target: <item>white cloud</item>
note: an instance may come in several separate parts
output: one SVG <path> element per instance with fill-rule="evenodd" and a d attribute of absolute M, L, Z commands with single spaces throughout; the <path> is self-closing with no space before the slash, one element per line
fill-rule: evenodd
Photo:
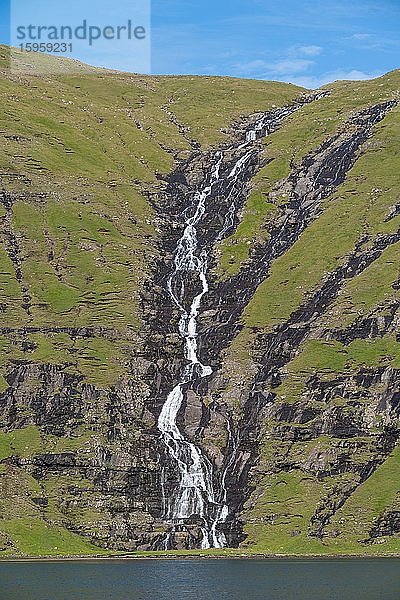
<path fill-rule="evenodd" d="M 377 77 L 382 74 L 377 72 L 371 73 L 367 73 L 355 69 L 348 71 L 340 70 L 327 72 L 318 76 L 303 76 L 290 78 L 291 83 L 311 89 L 315 89 L 332 82 L 340 80 L 351 80 L 355 81 L 362 80 L 368 80 Z"/>
<path fill-rule="evenodd" d="M 255 76 L 263 78 L 294 75 L 295 74 L 305 72 L 314 62 L 310 60 L 302 59 L 287 59 L 273 62 L 269 62 L 259 59 L 244 63 L 239 63 L 233 66 L 238 74 L 249 76 Z"/>
<path fill-rule="evenodd" d="M 315 45 L 310 45 L 308 46 L 301 46 L 298 48 L 298 52 L 306 56 L 317 56 L 321 54 L 323 50 L 323 48 L 319 46 Z"/>
<path fill-rule="evenodd" d="M 366 33 L 359 33 L 357 34 L 351 35 L 349 39 L 353 39 L 356 40 L 361 41 L 373 38 L 376 37 L 372 34 Z"/>
<path fill-rule="evenodd" d="M 400 38 L 392 38 L 388 36 L 382 36 L 378 37 L 376 34 L 366 33 L 357 33 L 343 39 L 348 40 L 354 44 L 359 48 L 369 50 L 375 49 L 382 50 L 392 50 L 395 48 L 400 46 Z"/>
<path fill-rule="evenodd" d="M 281 75 L 287 75 L 304 72 L 314 63 L 313 61 L 304 59 L 286 59 L 274 63 L 270 63 L 267 70 L 272 74 Z"/>

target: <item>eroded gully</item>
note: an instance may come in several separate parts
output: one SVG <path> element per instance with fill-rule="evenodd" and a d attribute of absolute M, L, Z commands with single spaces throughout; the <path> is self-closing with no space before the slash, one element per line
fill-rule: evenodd
<path fill-rule="evenodd" d="M 307 103 L 325 94 L 304 97 L 294 104 L 261 115 L 243 130 L 243 139 L 227 148 L 216 151 L 209 162 L 209 168 L 195 189 L 190 206 L 183 211 L 184 223 L 182 236 L 177 240 L 174 256 L 174 267 L 167 281 L 167 288 L 170 299 L 179 311 L 178 331 L 184 343 L 184 364 L 177 383 L 168 394 L 158 418 L 158 426 L 169 457 L 175 467 L 176 482 L 172 484 L 167 468 L 163 469 L 161 479 L 163 498 L 163 520 L 171 526 L 159 544 L 164 549 L 172 548 L 175 532 L 190 522 L 196 521 L 201 533 L 197 543 L 203 549 L 224 547 L 226 543 L 225 535 L 221 529 L 229 514 L 224 474 L 220 480 L 220 489 L 214 489 L 213 466 L 199 446 L 185 438 L 179 427 L 178 415 L 184 401 L 185 395 L 194 383 L 212 374 L 212 367 L 202 363 L 198 345 L 198 318 L 203 297 L 210 290 L 207 278 L 209 253 L 216 242 L 224 238 L 234 225 L 238 208 L 237 201 L 243 193 L 243 187 L 250 179 L 255 169 L 255 162 L 262 149 L 259 140 L 278 128 L 284 119 Z M 208 243 L 201 239 L 210 202 L 216 195 L 223 198 L 224 213 L 219 220 L 219 227 L 207 227 L 208 232 L 213 231 L 213 240 L 208 235 Z"/>

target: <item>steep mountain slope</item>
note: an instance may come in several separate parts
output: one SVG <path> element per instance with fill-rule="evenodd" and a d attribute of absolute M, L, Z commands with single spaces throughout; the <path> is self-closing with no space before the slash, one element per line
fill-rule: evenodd
<path fill-rule="evenodd" d="M 209 290 L 202 300 L 197 321 L 199 357 L 213 372 L 186 382 L 176 422 L 188 448 L 197 448 L 210 470 L 215 506 L 227 506 L 227 516 L 213 521 L 227 545 L 261 552 L 376 553 L 399 551 L 398 449 L 399 343 L 397 339 L 399 223 L 400 72 L 369 82 L 338 82 L 317 95 L 287 84 L 214 78 L 137 76 L 82 68 L 82 74 L 14 76 L 7 69 L 7 48 L 1 49 L 1 89 L 3 96 L 1 174 L 1 276 L 0 515 L 0 554 L 52 555 L 201 547 L 205 525 L 198 508 L 174 524 L 164 511 L 163 495 L 176 493 L 180 469 L 156 427 L 161 410 L 185 365 L 182 336 L 178 335 L 180 312 L 166 289 L 176 250 L 197 191 L 210 187 L 196 233 L 198 246 L 207 253 Z M 199 293 L 196 269 L 189 268 L 181 280 L 184 306 Z M 218 163 L 218 178 L 209 179 Z"/>

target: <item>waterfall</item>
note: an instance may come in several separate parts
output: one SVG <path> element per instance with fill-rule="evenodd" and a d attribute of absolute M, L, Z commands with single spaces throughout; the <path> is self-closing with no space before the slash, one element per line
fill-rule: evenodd
<path fill-rule="evenodd" d="M 158 426 L 170 454 L 178 466 L 180 477 L 179 486 L 174 496 L 167 498 L 164 492 L 164 516 L 170 523 L 179 523 L 195 515 L 203 520 L 201 548 L 223 547 L 225 540 L 223 534 L 219 534 L 209 519 L 210 506 L 218 509 L 215 497 L 212 479 L 212 466 L 197 446 L 185 439 L 177 426 L 176 419 L 184 397 L 184 387 L 195 379 L 208 376 L 212 373 L 211 367 L 203 365 L 199 359 L 197 349 L 197 318 L 203 296 L 209 291 L 206 277 L 207 267 L 207 256 L 205 252 L 198 249 L 196 226 L 201 220 L 206 210 L 206 201 L 212 191 L 213 187 L 219 180 L 219 172 L 223 157 L 223 153 L 217 153 L 209 183 L 195 194 L 194 214 L 186 219 L 184 232 L 177 245 L 174 262 L 175 269 L 168 280 L 168 291 L 181 313 L 179 324 L 179 332 L 185 343 L 185 358 L 188 362 L 182 372 L 180 381 L 169 394 L 158 419 Z M 199 291 L 194 297 L 188 310 L 184 308 L 185 293 L 184 273 L 196 273 L 200 287 Z"/>
<path fill-rule="evenodd" d="M 209 174 L 195 193 L 192 208 L 184 212 L 184 231 L 177 244 L 174 259 L 174 269 L 167 282 L 168 293 L 180 312 L 179 333 L 184 342 L 184 357 L 187 362 L 181 373 L 180 380 L 167 396 L 158 420 L 158 428 L 170 456 L 179 471 L 179 480 L 172 494 L 166 494 L 166 470 L 162 471 L 163 518 L 174 527 L 185 524 L 186 519 L 195 518 L 199 520 L 201 533 L 201 548 L 223 548 L 226 544 L 225 534 L 219 530 L 229 515 L 226 482 L 227 471 L 233 460 L 233 454 L 222 474 L 220 491 L 217 496 L 214 489 L 212 464 L 197 446 L 185 439 L 177 424 L 177 418 L 186 391 L 195 380 L 212 375 L 212 367 L 203 364 L 199 358 L 197 339 L 197 321 L 203 297 L 208 291 L 206 249 L 199 247 L 197 226 L 201 223 L 207 208 L 207 202 L 216 185 L 223 184 L 229 190 L 228 201 L 234 191 L 236 183 L 251 159 L 257 152 L 254 142 L 276 128 L 283 118 L 297 110 L 301 105 L 292 105 L 264 115 L 245 134 L 245 141 L 215 153 Z M 217 238 L 221 240 L 233 225 L 236 207 L 233 198 Z M 226 156 L 231 156 L 233 152 L 240 154 L 232 166 L 221 174 Z M 169 531 L 163 539 L 163 549 L 170 549 L 173 537 Z M 230 441 L 234 446 L 231 428 L 228 421 L 227 426 Z M 193 282 L 196 282 L 196 289 L 193 293 Z"/>

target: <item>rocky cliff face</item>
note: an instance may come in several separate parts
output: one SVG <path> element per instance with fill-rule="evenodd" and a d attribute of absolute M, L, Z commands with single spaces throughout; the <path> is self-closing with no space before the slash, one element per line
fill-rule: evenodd
<path fill-rule="evenodd" d="M 158 113 L 152 114 L 154 99 L 168 82 L 137 82 L 142 105 L 128 108 L 143 149 L 134 183 L 123 180 L 123 170 L 110 181 L 81 180 L 72 184 L 73 205 L 64 199 L 66 183 L 58 181 L 49 192 L 44 183 L 50 171 L 10 184 L 2 174 L 2 302 L 4 318 L 0 332 L 3 355 L 0 409 L 0 553 L 44 554 L 199 548 L 204 544 L 204 514 L 173 520 L 165 516 L 165 498 L 182 482 L 180 468 L 159 432 L 158 419 L 168 395 L 179 381 L 187 360 L 178 324 L 182 314 L 166 289 L 176 249 L 198 190 L 210 181 L 210 166 L 219 163 L 219 176 L 208 194 L 204 214 L 197 225 L 197 246 L 207 255 L 209 290 L 202 300 L 197 322 L 198 358 L 213 371 L 185 382 L 176 424 L 183 439 L 196 447 L 210 467 L 215 503 L 207 511 L 226 510 L 225 516 L 213 521 L 222 545 L 266 552 L 375 552 L 397 549 L 399 528 L 397 472 L 400 352 L 398 345 L 399 276 L 396 255 L 400 242 L 397 175 L 393 173 L 393 159 L 398 153 L 398 80 L 389 77 L 361 101 L 359 91 L 340 87 L 311 95 L 288 90 L 279 107 L 253 107 L 219 126 L 226 140 L 205 149 L 175 106 L 174 94 L 164 93 Z M 247 232 L 255 237 L 236 273 L 221 273 L 221 257 L 243 228 L 253 190 L 262 196 L 262 219 L 254 215 L 261 232 Z M 196 271 L 188 269 L 184 276 L 183 311 L 200 290 Z M 147 180 L 140 168 L 148 168 L 155 152 L 165 167 Z M 158 117 L 176 136 L 170 146 L 156 124 Z M 25 152 L 28 138 L 20 134 L 10 142 Z M 121 208 L 128 191 L 136 197 L 131 207 Z M 98 207 L 103 193 L 109 201 Z M 287 167 L 274 169 L 283 159 Z"/>

